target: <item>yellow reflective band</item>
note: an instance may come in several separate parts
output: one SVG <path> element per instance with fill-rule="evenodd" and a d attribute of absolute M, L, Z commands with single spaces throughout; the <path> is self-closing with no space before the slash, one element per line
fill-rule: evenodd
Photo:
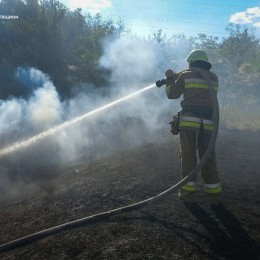
<path fill-rule="evenodd" d="M 191 186 L 185 185 L 180 188 L 183 190 L 184 190 L 193 192 L 197 190 L 196 187 L 197 186 Z"/>
<path fill-rule="evenodd" d="M 187 78 L 189 79 L 184 79 L 185 83 L 196 83 L 207 84 L 207 81 L 203 79 L 193 78 Z M 211 83 L 214 85 L 218 85 L 218 82 L 213 80 L 211 80 Z"/>
<path fill-rule="evenodd" d="M 200 83 L 186 83 L 185 85 L 185 89 L 191 89 L 195 88 L 202 89 L 209 89 L 208 85 Z M 216 85 L 215 84 L 214 89 L 217 93 L 218 89 L 218 86 Z"/>
<path fill-rule="evenodd" d="M 208 125 L 204 124 L 203 126 L 204 130 L 211 131 L 213 131 L 213 125 Z"/>
<path fill-rule="evenodd" d="M 185 127 L 189 127 L 200 128 L 200 123 L 195 122 L 181 121 L 179 125 L 181 128 L 181 126 Z"/>
<path fill-rule="evenodd" d="M 202 118 L 195 117 L 185 116 L 181 116 L 181 121 L 196 122 L 201 123 L 201 121 L 202 121 L 204 125 L 212 125 L 215 123 L 211 120 L 209 120 Z"/>
<path fill-rule="evenodd" d="M 167 85 L 169 86 L 166 86 L 166 92 L 167 96 L 169 96 L 170 90 L 171 85 Z"/>
<path fill-rule="evenodd" d="M 204 192 L 209 193 L 218 193 L 222 191 L 222 187 L 220 186 L 216 188 L 204 188 Z"/>
<path fill-rule="evenodd" d="M 204 130 L 209 131 L 213 131 L 214 128 L 213 127 L 214 122 L 211 120 L 203 119 L 195 117 L 183 116 L 181 116 L 181 121 L 179 125 L 181 127 L 185 127 L 200 128 L 201 124 L 201 120 L 203 122 L 203 126 Z"/>

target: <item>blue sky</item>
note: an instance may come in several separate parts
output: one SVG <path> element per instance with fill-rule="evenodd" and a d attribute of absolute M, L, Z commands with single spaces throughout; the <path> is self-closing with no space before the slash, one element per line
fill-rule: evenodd
<path fill-rule="evenodd" d="M 258 38 L 260 38 L 260 0 L 255 1 L 251 0 L 233 0 L 225 1 L 221 0 L 217 1 L 209 0 L 142 0 L 144 1 L 136 0 L 59 0 L 72 10 L 78 8 L 82 8 L 84 12 L 89 12 L 92 14 L 99 12 L 105 18 L 110 18 L 116 21 L 120 18 L 131 32 L 140 36 L 146 36 L 151 35 L 160 29 L 169 37 L 173 34 L 183 33 L 186 35 L 195 36 L 199 33 L 205 33 L 208 35 L 218 36 L 220 38 L 227 36 L 225 29 L 230 22 L 237 24 L 245 25 L 256 30 L 255 32 Z"/>

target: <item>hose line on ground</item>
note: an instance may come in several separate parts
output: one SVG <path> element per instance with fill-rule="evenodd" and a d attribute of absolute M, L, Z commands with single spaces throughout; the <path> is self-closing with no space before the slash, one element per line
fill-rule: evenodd
<path fill-rule="evenodd" d="M 193 68 L 193 70 L 201 74 L 201 75 L 207 82 L 212 99 L 213 103 L 213 115 L 214 127 L 208 147 L 204 155 L 201 159 L 198 165 L 183 179 L 179 182 L 168 189 L 159 194 L 155 196 L 137 203 L 136 203 L 104 212 L 83 218 L 54 227 L 17 239 L 4 244 L 0 245 L 0 252 L 11 250 L 21 246 L 24 246 L 28 244 L 47 237 L 55 235 L 61 232 L 76 228 L 87 224 L 92 223 L 97 221 L 106 220 L 113 216 L 126 212 L 136 210 L 146 206 L 154 203 L 168 196 L 179 189 L 201 170 L 209 158 L 209 157 L 215 146 L 216 139 L 218 134 L 219 120 L 219 108 L 218 103 L 217 96 L 210 78 L 207 72 L 201 69 L 197 68 Z"/>

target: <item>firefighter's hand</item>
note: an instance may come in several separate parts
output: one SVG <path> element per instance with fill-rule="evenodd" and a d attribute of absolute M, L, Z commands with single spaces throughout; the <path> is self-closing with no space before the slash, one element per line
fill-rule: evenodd
<path fill-rule="evenodd" d="M 175 73 L 170 69 L 168 69 L 165 73 L 165 74 L 168 80 L 169 79 L 175 79 Z"/>

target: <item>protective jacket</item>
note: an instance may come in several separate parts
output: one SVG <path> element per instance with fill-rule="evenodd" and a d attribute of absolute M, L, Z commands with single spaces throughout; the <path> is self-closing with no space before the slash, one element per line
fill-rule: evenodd
<path fill-rule="evenodd" d="M 188 106 L 212 107 L 212 100 L 208 88 L 209 88 L 206 82 L 199 73 L 192 70 L 192 68 L 182 72 L 179 76 L 175 82 L 174 79 L 166 80 L 166 93 L 169 99 L 175 99 L 179 98 L 182 94 L 184 95 L 183 100 L 180 105 L 184 108 Z M 215 91 L 218 91 L 218 77 L 213 73 L 209 71 L 209 75 L 213 83 Z M 171 86 L 174 84 L 174 87 Z"/>
<path fill-rule="evenodd" d="M 180 122 L 180 130 L 201 130 L 202 124 L 205 131 L 213 131 L 213 122 L 210 120 L 212 116 L 213 109 L 212 100 L 207 83 L 198 72 L 193 71 L 192 68 L 180 73 L 176 81 L 173 79 L 168 79 L 166 82 L 166 94 L 169 99 L 176 99 L 183 95 L 183 100 L 181 103 L 182 110 Z M 212 72 L 208 71 L 210 77 L 212 81 L 214 88 L 217 93 L 218 90 L 218 77 Z"/>

